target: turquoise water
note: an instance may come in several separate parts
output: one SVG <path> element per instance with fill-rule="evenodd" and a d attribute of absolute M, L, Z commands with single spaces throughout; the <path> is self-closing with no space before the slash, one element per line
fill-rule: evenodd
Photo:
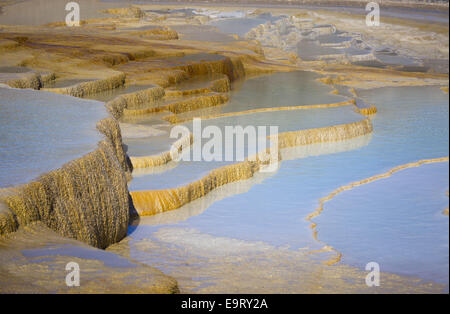
<path fill-rule="evenodd" d="M 61 166 L 65 163 L 83 155 L 97 148 L 97 143 L 101 138 L 96 129 L 96 123 L 108 115 L 103 103 L 50 93 L 41 91 L 0 88 L 0 188 L 26 183 L 40 175 Z"/>
<path fill-rule="evenodd" d="M 363 268 L 368 261 L 362 251 L 372 249 L 373 242 L 364 241 L 363 235 L 359 235 L 358 255 L 348 248 L 354 243 L 345 235 L 350 231 L 355 233 L 361 229 L 347 230 L 346 226 L 357 226 L 364 223 L 361 216 L 348 212 L 346 222 L 339 227 L 333 226 L 334 233 L 323 233 L 327 220 L 330 225 L 332 218 L 328 219 L 326 209 L 319 220 L 325 221 L 323 228 L 317 217 L 319 243 L 314 240 L 306 216 L 318 207 L 318 200 L 343 185 L 385 172 L 393 167 L 422 159 L 448 156 L 448 97 L 437 87 L 402 87 L 398 88 L 384 88 L 358 92 L 362 99 L 377 106 L 379 112 L 373 119 L 374 133 L 366 141 L 356 145 L 340 148 L 341 143 L 305 158 L 297 158 L 293 156 L 292 160 L 282 161 L 279 171 L 261 182 L 256 182 L 248 187 L 248 192 L 241 194 L 229 193 L 226 197 L 211 201 L 204 210 L 194 211 L 192 207 L 186 206 L 175 211 L 148 218 L 154 223 L 142 223 L 130 229 L 130 254 L 140 258 L 139 243 L 151 238 L 161 229 L 169 227 L 193 230 L 216 237 L 229 237 L 245 241 L 258 241 L 279 247 L 288 247 L 292 250 L 303 248 L 316 249 L 326 245 L 328 240 L 336 237 L 335 248 L 344 252 L 344 261 L 358 261 L 357 266 Z M 444 221 L 440 215 L 446 200 L 440 195 L 440 201 L 430 203 L 427 211 L 432 217 L 427 220 L 427 229 L 422 225 L 424 214 L 421 207 L 408 200 L 397 200 L 396 204 L 409 207 L 395 213 L 397 220 L 408 221 L 409 232 L 425 235 L 417 237 L 417 247 L 424 248 L 439 243 L 448 244 L 448 219 Z M 410 240 L 402 238 L 391 240 L 391 236 L 396 235 L 398 226 L 389 219 L 379 220 L 382 228 L 389 230 L 381 241 L 377 241 L 376 260 L 381 261 L 381 268 L 396 273 L 405 273 L 395 265 L 401 265 L 405 259 L 400 248 L 407 250 Z M 430 261 L 448 261 L 448 256 L 440 249 L 432 250 L 433 258 L 417 253 L 408 273 L 416 277 L 438 281 L 448 278 L 448 267 L 437 267 L 430 265 Z M 164 269 L 165 259 L 171 261 L 169 256 L 141 257 L 142 261 L 148 263 L 159 261 Z M 338 204 L 341 209 L 344 201 L 349 210 L 358 204 L 350 195 L 357 190 L 348 192 L 349 198 Z M 433 189 L 442 182 L 447 184 L 436 190 L 438 194 L 448 187 L 448 178 L 439 177 L 437 182 L 434 178 Z M 387 203 L 398 195 L 390 190 L 390 196 L 385 189 L 381 196 L 385 195 L 381 204 Z M 388 218 L 392 214 L 390 205 L 380 208 Z M 161 187 L 168 183 L 159 181 L 159 176 L 154 185 Z M 428 200 L 426 189 L 420 192 Z M 431 227 L 439 231 L 428 234 Z M 377 232 L 372 228 L 364 232 Z M 325 206 L 334 206 L 331 201 Z M 304 157 L 309 154 L 297 154 Z M 384 267 L 383 261 L 389 261 Z M 176 212 L 181 219 L 176 219 Z"/>

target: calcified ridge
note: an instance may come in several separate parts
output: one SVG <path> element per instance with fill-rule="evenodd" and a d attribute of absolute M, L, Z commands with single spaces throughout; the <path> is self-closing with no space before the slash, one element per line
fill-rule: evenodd
<path fill-rule="evenodd" d="M 260 170 L 262 166 L 267 165 L 269 161 L 261 159 L 257 158 L 249 158 L 242 162 L 222 167 L 215 169 L 201 179 L 185 186 L 171 189 L 162 190 L 140 191 L 130 192 L 135 207 L 140 215 L 152 215 L 178 208 L 207 194 L 214 189 L 220 186 L 236 181 L 249 179 Z M 278 141 L 280 149 L 290 147 L 318 143 L 339 141 L 349 139 L 360 136 L 366 135 L 372 132 L 372 125 L 368 118 L 358 122 L 329 127 L 281 133 Z"/>
<path fill-rule="evenodd" d="M 159 87 L 155 87 L 143 90 L 132 93 L 124 94 L 118 96 L 112 100 L 105 104 L 110 112 L 115 118 L 119 118 L 126 113 L 134 110 L 139 111 L 146 109 L 138 109 L 151 106 L 164 97 L 165 93 L 163 88 Z"/>
<path fill-rule="evenodd" d="M 173 143 L 172 147 L 174 147 L 175 151 L 169 151 L 163 152 L 159 154 L 147 156 L 137 157 L 130 157 L 130 160 L 134 169 L 137 169 L 162 166 L 166 164 L 173 160 L 174 154 L 181 153 L 183 149 L 190 146 L 193 142 L 193 135 L 191 134 L 181 138 Z"/>
<path fill-rule="evenodd" d="M 224 78 L 217 79 L 212 81 L 208 87 L 194 89 L 186 90 L 166 90 L 166 97 L 178 97 L 199 94 L 206 94 L 214 92 L 225 93 L 230 91 L 231 89 L 230 85 L 230 81 L 226 75 Z"/>
<path fill-rule="evenodd" d="M 178 66 L 173 68 L 186 72 L 191 77 L 196 75 L 226 74 L 230 81 L 232 81 L 245 77 L 245 71 L 244 66 L 241 59 L 237 58 L 223 57 L 225 58 L 215 61 L 209 61 Z"/>
<path fill-rule="evenodd" d="M 311 221 L 322 213 L 324 209 L 324 204 L 332 199 L 339 194 L 345 191 L 350 190 L 358 186 L 366 184 L 385 178 L 389 177 L 395 173 L 409 168 L 421 166 L 421 165 L 425 164 L 441 162 L 448 162 L 450 157 L 445 157 L 429 159 L 425 159 L 415 162 L 405 164 L 395 167 L 384 173 L 380 174 L 358 181 L 339 187 L 323 198 L 319 199 L 319 205 L 314 212 L 313 212 L 306 217 L 307 221 L 311 222 L 311 227 L 313 231 L 313 238 L 319 242 L 317 235 L 317 224 Z M 342 254 L 332 247 L 327 245 L 325 248 L 326 251 L 332 251 L 336 253 L 336 258 L 332 259 L 326 263 L 330 265 L 336 264 L 341 260 Z"/>
<path fill-rule="evenodd" d="M 254 176 L 246 180 L 242 180 L 230 183 L 215 189 L 208 194 L 177 209 L 172 211 L 168 211 L 157 215 L 148 216 L 140 220 L 140 224 L 166 224 L 179 222 L 187 219 L 193 216 L 198 215 L 208 208 L 211 204 L 217 201 L 237 194 L 241 194 L 246 192 L 257 183 L 260 183 L 269 177 L 275 174 L 275 172 L 256 172 Z M 369 144 L 371 138 L 371 134 L 357 137 L 347 141 L 320 143 L 310 145 L 286 148 L 280 150 L 281 160 L 292 160 L 314 156 L 333 154 L 345 151 L 350 151 Z M 159 168 L 145 168 L 141 169 L 133 170 L 133 176 L 150 174 L 155 173 L 152 171 Z M 162 172 L 169 169 L 161 169 Z"/>
<path fill-rule="evenodd" d="M 10 208 L 9 215 L 3 215 L 1 233 L 16 231 L 19 226 L 25 226 L 38 220 L 64 237 L 73 238 L 98 248 L 104 248 L 121 240 L 127 233 L 129 218 L 130 203 L 127 185 L 127 177 L 130 173 L 130 167 L 122 147 L 121 133 L 118 122 L 111 117 L 98 122 L 97 128 L 104 135 L 104 139 L 100 141 L 96 150 L 80 158 L 74 160 L 51 172 L 44 174 L 34 181 L 27 184 L 3 191 L 1 199 Z"/>
<path fill-rule="evenodd" d="M 367 108 L 357 108 L 357 112 L 363 115 L 369 116 L 377 113 L 377 108 L 375 106 L 371 106 Z"/>
<path fill-rule="evenodd" d="M 355 103 L 352 101 L 346 101 L 342 102 L 329 104 L 307 105 L 291 106 L 285 106 L 265 108 L 261 108 L 242 111 L 235 112 L 223 113 L 213 115 L 209 115 L 198 117 L 204 120 L 208 119 L 208 120 L 212 119 L 229 117 L 234 116 L 238 116 L 252 114 L 256 113 L 277 111 L 292 110 L 314 109 L 329 108 L 345 106 L 353 105 Z M 173 124 L 183 123 L 189 121 L 193 119 L 193 117 L 185 118 L 180 118 L 175 115 L 170 115 L 162 117 L 163 119 Z"/>
<path fill-rule="evenodd" d="M 228 113 L 200 117 L 202 119 L 212 119 L 219 118 L 264 112 L 274 111 L 291 110 L 314 109 L 337 107 L 344 106 L 348 106 L 354 104 L 353 100 L 344 102 L 336 103 L 332 104 L 314 105 L 283 107 L 262 108 L 245 111 Z M 170 150 L 159 154 L 149 156 L 137 157 L 130 157 L 134 169 L 138 168 L 155 167 L 166 164 L 172 160 Z M 181 123 L 192 120 L 192 118 L 180 119 L 175 115 L 168 116 L 162 118 L 174 124 Z M 191 138 L 182 138 L 180 143 L 176 144 L 177 146 L 183 144 L 186 147 L 192 144 L 193 138 L 191 133 Z M 279 148 L 292 147 L 285 144 Z M 362 134 L 367 134 L 364 130 Z M 317 144 L 321 142 L 313 142 Z M 287 133 L 285 136 L 289 136 Z M 295 134 L 299 131 L 296 131 Z"/>
<path fill-rule="evenodd" d="M 367 117 L 366 119 L 356 122 L 327 127 L 280 133 L 278 136 L 278 140 L 280 148 L 293 147 L 295 146 L 306 145 L 317 143 L 339 141 L 350 139 L 354 137 L 365 135 L 371 133 L 373 129 L 370 121 Z"/>
<path fill-rule="evenodd" d="M 56 79 L 54 73 L 46 73 L 44 74 L 32 72 L 29 73 L 25 73 L 22 77 L 9 80 L 5 82 L 9 86 L 15 88 L 24 88 L 39 89 L 46 84 Z"/>
<path fill-rule="evenodd" d="M 135 35 L 145 39 L 158 40 L 175 40 L 179 38 L 178 33 L 172 29 L 168 27 L 163 27 L 165 28 L 158 28 L 142 31 L 133 32 L 132 35 Z"/>
<path fill-rule="evenodd" d="M 113 116 L 118 119 L 124 116 L 135 116 L 165 111 L 175 113 L 180 113 L 220 105 L 226 103 L 230 97 L 225 93 L 230 91 L 230 81 L 245 77 L 245 71 L 241 59 L 224 57 L 225 58 L 215 61 L 211 61 L 191 64 L 174 67 L 169 70 L 165 69 L 161 69 L 147 73 L 150 80 L 160 86 L 145 90 L 119 96 L 107 103 L 107 107 Z M 201 89 L 182 91 L 177 90 L 171 91 L 162 88 L 187 80 L 192 77 L 204 75 L 208 75 L 221 74 L 225 76 L 219 79 L 213 80 L 207 88 Z M 164 104 L 162 100 L 165 96 L 174 97 L 200 94 L 209 93 L 211 94 L 202 95 L 183 100 L 169 102 Z M 145 68 L 138 71 L 145 72 Z M 94 83 L 96 82 L 87 82 L 82 84 Z"/>
<path fill-rule="evenodd" d="M 125 82 L 126 75 L 124 73 L 120 73 L 104 79 L 102 79 L 93 81 L 83 82 L 72 86 L 60 88 L 45 88 L 41 89 L 44 90 L 56 93 L 70 95 L 76 97 L 82 97 L 114 89 L 123 86 Z"/>
<path fill-rule="evenodd" d="M 123 108 L 121 116 L 136 116 L 160 112 L 164 112 L 181 113 L 195 110 L 205 108 L 212 107 L 224 104 L 229 100 L 229 96 L 225 94 L 213 94 L 209 95 L 198 96 L 184 100 L 181 100 L 165 104 L 160 105 L 156 103 L 147 104 L 146 108 L 138 109 L 131 109 Z M 113 110 L 115 116 L 119 115 Z M 124 102 L 125 104 L 128 102 Z"/>
<path fill-rule="evenodd" d="M 39 221 L 63 236 L 76 239 L 98 248 L 104 248 L 121 240 L 127 233 L 131 205 L 126 181 L 130 178 L 131 163 L 123 150 L 119 123 L 111 117 L 98 123 L 98 130 L 104 134 L 104 139 L 98 144 L 98 149 L 93 152 L 66 164 L 61 168 L 40 176 L 37 180 L 21 186 L 1 191 L 0 200 L 0 218 L 1 234 L 14 232 L 20 227 Z M 162 87 L 156 87 L 119 96 L 105 105 L 116 119 L 124 115 L 131 115 L 157 111 L 168 111 L 176 113 L 222 104 L 228 100 L 228 96 L 224 94 L 211 94 L 157 106 L 166 93 Z M 245 73 L 242 62 L 237 58 L 224 58 L 216 61 L 195 63 L 181 66 L 168 70 L 157 71 L 156 75 L 165 78 L 168 84 L 173 84 L 197 75 L 226 74 L 224 78 L 213 81 L 209 87 L 212 92 L 227 92 L 230 88 L 230 81 L 243 77 Z M 77 97 L 83 97 L 116 88 L 125 85 L 126 73 L 119 73 L 108 78 L 80 83 L 69 87 L 43 89 L 56 93 L 65 94 Z M 46 80 L 54 79 L 54 74 L 44 78 L 39 74 L 31 73 L 17 80 L 8 82 L 9 86 L 40 89 Z M 135 168 L 165 164 L 173 158 L 170 152 L 161 155 L 134 159 Z M 179 140 L 180 148 L 192 142 L 192 136 Z"/>

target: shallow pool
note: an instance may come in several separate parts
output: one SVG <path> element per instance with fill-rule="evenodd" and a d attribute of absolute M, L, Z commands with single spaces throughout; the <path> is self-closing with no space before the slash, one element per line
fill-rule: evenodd
<path fill-rule="evenodd" d="M 368 197 L 365 209 L 360 208 L 352 196 L 353 190 L 335 206 L 332 201 L 326 204 L 324 213 L 313 221 L 318 223 L 318 242 L 314 239 L 310 224 L 305 218 L 317 208 L 319 199 L 326 196 L 338 187 L 387 171 L 395 166 L 428 158 L 448 156 L 448 97 L 437 87 L 403 87 L 399 88 L 385 88 L 357 92 L 365 101 L 377 105 L 378 113 L 373 118 L 374 131 L 371 137 L 354 144 L 337 143 L 311 154 L 306 153 L 294 154 L 290 160 L 283 161 L 278 172 L 241 189 L 231 190 L 209 201 L 204 208 L 190 204 L 175 211 L 141 219 L 141 223 L 131 229 L 126 247 L 130 255 L 146 263 L 156 264 L 164 270 L 178 275 L 187 286 L 206 282 L 213 286 L 220 283 L 223 276 L 234 277 L 230 262 L 224 259 L 222 273 L 216 269 L 212 279 L 185 278 L 191 274 L 196 274 L 198 269 L 210 268 L 208 254 L 197 251 L 190 254 L 185 251 L 183 258 L 192 258 L 194 262 L 181 266 L 183 274 L 177 272 L 178 263 L 173 259 L 177 250 L 189 250 L 200 235 L 209 241 L 216 239 L 240 241 L 235 250 L 247 243 L 256 243 L 287 249 L 291 252 L 317 250 L 327 246 L 329 240 L 336 250 L 344 253 L 342 266 L 347 262 L 363 270 L 366 263 L 375 258 L 367 253 L 372 249 L 373 241 L 364 241 L 365 233 L 379 231 L 372 229 L 358 232 L 367 220 L 361 213 L 353 214 L 353 210 L 370 210 L 373 206 Z M 427 241 L 434 238 L 439 247 L 426 251 L 434 256 L 426 256 L 418 252 L 412 261 L 401 253 L 408 248 L 411 240 L 406 237 L 389 240 L 403 230 L 389 219 L 379 220 L 376 229 L 383 228 L 387 230 L 384 241 L 377 241 L 376 260 L 381 261 L 381 270 L 441 282 L 448 285 L 448 251 L 444 252 L 442 246 L 448 245 L 448 220 L 442 219 L 440 212 L 445 204 L 445 197 L 440 191 L 448 187 L 448 178 L 440 176 L 436 181 L 432 172 L 425 174 L 437 188 L 438 202 L 430 202 L 425 213 L 418 204 L 408 205 L 409 201 L 398 199 L 394 203 L 404 207 L 395 214 L 397 219 L 408 223 L 403 229 L 410 228 L 409 233 L 417 233 L 417 247 L 427 247 Z M 345 225 L 331 227 L 328 233 L 323 232 L 328 224 L 321 225 L 321 220 L 332 224 L 332 218 L 327 220 L 328 206 L 334 206 L 337 216 L 337 207 L 347 206 Z M 389 203 L 400 194 L 384 187 L 380 195 L 379 204 Z M 161 245 L 166 248 L 156 256 L 144 253 L 146 245 Z M 359 236 L 360 240 L 355 248 L 356 254 L 349 248 L 352 239 L 345 235 L 352 232 L 352 237 Z M 419 184 L 415 189 L 428 200 L 429 189 L 421 189 Z M 404 263 L 405 259 L 411 262 L 406 271 L 395 266 Z M 266 288 L 276 284 L 273 278 L 262 281 Z M 425 229 L 423 218 L 428 212 L 430 216 Z M 440 261 L 440 266 L 430 265 L 430 261 Z M 420 170 L 426 172 L 434 167 L 430 165 Z M 259 263 L 242 257 L 245 263 Z M 291 264 L 291 272 L 295 272 L 297 267 Z M 155 187 L 165 185 L 159 182 Z M 369 218 L 378 213 L 371 213 Z"/>
<path fill-rule="evenodd" d="M 26 183 L 40 175 L 61 166 L 65 163 L 94 150 L 101 137 L 96 128 L 96 123 L 108 115 L 102 102 L 82 99 L 41 91 L 0 88 L 0 188 Z"/>

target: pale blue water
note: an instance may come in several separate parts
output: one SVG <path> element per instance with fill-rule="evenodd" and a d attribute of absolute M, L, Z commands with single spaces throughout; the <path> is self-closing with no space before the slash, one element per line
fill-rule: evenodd
<path fill-rule="evenodd" d="M 257 113 L 245 115 L 206 120 L 201 121 L 202 129 L 208 126 L 218 126 L 225 137 L 225 126 L 241 126 L 244 128 L 248 126 L 266 126 L 266 135 L 269 135 L 269 126 L 278 126 L 278 132 L 284 132 L 323 127 L 359 121 L 364 117 L 354 112 L 353 106 L 345 106 L 332 108 L 305 110 L 289 110 Z M 192 161 L 181 161 L 177 167 L 167 172 L 134 178 L 129 184 L 130 190 L 146 190 L 172 188 L 192 182 L 202 177 L 215 168 L 235 162 L 217 161 L 208 162 Z M 244 156 L 254 155 L 257 150 L 251 149 L 244 151 Z M 137 140 L 131 141 L 125 140 L 126 144 L 130 143 L 135 148 Z M 192 122 L 185 124 L 192 131 Z M 235 140 L 231 145 L 237 150 Z M 203 143 L 208 142 L 208 139 L 203 139 Z M 159 147 L 158 141 L 157 140 L 155 146 Z M 223 146 L 221 151 L 226 152 Z M 145 138 L 139 141 L 145 141 Z"/>
<path fill-rule="evenodd" d="M 340 194 L 325 204 L 324 214 L 316 218 L 319 239 L 339 249 L 343 256 L 344 263 L 364 268 L 365 264 L 371 261 L 379 263 L 381 270 L 406 275 L 418 275 L 422 278 L 448 283 L 449 258 L 449 218 L 442 214 L 442 210 L 448 207 L 449 200 L 447 195 L 449 180 L 449 162 L 443 162 L 407 169 L 396 173 L 391 177 L 360 186 Z"/>
<path fill-rule="evenodd" d="M 232 91 L 230 100 L 223 112 L 229 112 L 240 111 L 257 108 L 261 108 L 285 106 L 295 106 L 306 105 L 325 104 L 341 102 L 348 99 L 339 95 L 330 94 L 331 90 L 330 86 L 321 83 L 315 80 L 321 77 L 320 75 L 312 72 L 304 71 L 295 71 L 286 73 L 277 73 L 270 75 L 262 76 L 242 82 L 241 85 L 237 84 L 236 89 Z"/>
<path fill-rule="evenodd" d="M 208 24 L 217 27 L 218 30 L 224 33 L 231 34 L 236 34 L 242 37 L 253 28 L 261 24 L 264 24 L 268 22 L 273 22 L 279 19 L 279 17 L 275 17 L 270 14 L 265 14 L 259 15 L 255 17 L 239 17 L 216 20 L 212 21 Z"/>
<path fill-rule="evenodd" d="M 159 128 L 164 130 L 164 134 L 149 137 L 139 138 L 127 138 L 123 139 L 125 146 L 127 154 L 132 157 L 147 156 L 162 153 L 170 150 L 171 146 L 177 139 L 175 137 L 174 139 L 170 138 L 170 128 L 166 127 L 162 128 Z"/>
<path fill-rule="evenodd" d="M 61 166 L 65 163 L 94 150 L 101 137 L 96 128 L 96 123 L 108 115 L 103 103 L 40 91 L 0 88 L 0 188 L 26 183 L 40 175 Z"/>
<path fill-rule="evenodd" d="M 156 86 L 154 85 L 128 85 L 126 86 L 125 86 L 102 92 L 91 95 L 88 95 L 86 98 L 92 99 L 104 102 L 107 102 L 123 94 L 133 93 L 136 92 L 154 87 Z"/>
<path fill-rule="evenodd" d="M 377 106 L 379 112 L 373 119 L 374 133 L 366 143 L 338 153 L 317 155 L 305 158 L 283 161 L 278 172 L 260 183 L 255 183 L 245 194 L 235 194 L 210 204 L 206 210 L 172 224 L 163 223 L 158 226 L 142 224 L 130 230 L 131 243 L 138 243 L 146 238 L 151 238 L 153 233 L 164 227 L 173 226 L 198 230 L 200 232 L 220 237 L 231 237 L 248 241 L 261 241 L 278 246 L 318 248 L 326 244 L 316 242 L 312 237 L 312 232 L 305 217 L 318 206 L 318 199 L 327 195 L 340 186 L 384 172 L 396 166 L 426 158 L 448 156 L 448 97 L 437 87 L 405 87 L 403 88 L 385 88 L 358 92 L 364 100 Z M 415 206 L 413 201 L 407 200 L 408 209 L 399 211 L 397 219 L 408 222 L 412 232 L 423 234 L 432 228 L 442 231 L 438 239 L 435 234 L 418 237 L 417 246 L 422 248 L 440 243 L 448 243 L 448 220 L 443 224 L 439 212 L 443 209 L 441 201 L 429 209 L 433 217 L 429 219 L 431 227 L 425 229 L 422 224 L 423 214 L 419 206 Z M 420 278 L 440 281 L 444 278 L 448 278 L 448 269 L 430 265 L 430 260 L 448 261 L 448 257 L 440 249 L 434 251 L 435 256 L 431 257 L 419 254 L 410 268 L 410 274 Z M 382 241 L 378 241 L 377 256 L 379 260 L 396 261 L 385 269 L 400 274 L 403 270 L 394 266 L 405 260 L 401 250 L 394 250 L 392 246 L 407 248 L 409 243 L 400 239 L 391 240 L 389 236 L 395 235 L 397 231 L 390 231 Z M 353 226 L 364 224 L 360 215 L 347 215 L 346 224 L 330 236 L 345 240 L 346 225 Z M 335 248 L 347 252 L 349 260 L 360 258 L 349 250 L 350 241 L 337 242 Z M 387 219 L 378 221 L 387 230 L 399 228 Z M 370 250 L 372 243 L 362 241 L 357 245 L 364 250 Z M 391 191 L 384 199 L 386 203 L 399 193 Z M 355 205 L 353 199 L 347 199 L 347 205 L 350 209 Z M 191 213 L 178 210 L 180 216 Z M 448 179 L 440 178 L 440 181 L 448 184 Z M 326 241 L 319 230 L 319 239 Z M 327 210 L 320 219 L 326 219 Z M 369 261 L 360 261 L 365 264 Z"/>
<path fill-rule="evenodd" d="M 87 78 L 80 78 L 76 79 L 64 79 L 52 81 L 44 86 L 46 88 L 60 88 L 73 86 L 82 83 L 92 81 L 96 80 L 95 79 Z"/>
<path fill-rule="evenodd" d="M 293 72 L 272 74 L 233 83 L 233 88 L 230 94 L 230 100 L 225 105 L 217 106 L 205 109 L 179 114 L 179 118 L 188 118 L 220 113 L 236 112 L 260 108 L 291 106 L 313 105 L 335 103 L 350 99 L 341 95 L 329 94 L 332 90 L 330 86 L 324 84 L 316 81 L 321 76 L 313 72 L 303 71 L 295 71 Z"/>

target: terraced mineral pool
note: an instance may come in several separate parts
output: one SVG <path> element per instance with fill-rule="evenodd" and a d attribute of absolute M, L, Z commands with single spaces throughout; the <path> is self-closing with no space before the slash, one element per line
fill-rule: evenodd
<path fill-rule="evenodd" d="M 262 16 L 258 17 L 234 18 L 230 18 L 219 20 L 213 20 L 208 24 L 214 26 L 220 31 L 224 33 L 231 34 L 236 34 L 241 37 L 242 37 L 249 31 L 253 28 L 258 26 L 258 25 L 267 23 L 269 21 L 274 21 L 277 19 L 271 16 L 264 17 L 266 16 Z"/>
<path fill-rule="evenodd" d="M 207 88 L 211 85 L 211 81 L 226 77 L 222 74 L 213 74 L 209 75 L 199 75 L 192 78 L 173 85 L 166 89 L 169 90 L 183 90 L 181 91 L 190 90 L 203 88 Z"/>
<path fill-rule="evenodd" d="M 183 25 L 174 25 L 170 27 L 175 30 L 180 36 L 180 38 L 184 40 L 197 41 L 220 42 L 229 42 L 237 40 L 229 35 L 218 31 L 214 26 L 200 25 L 202 26 L 196 25 L 185 24 Z"/>
<path fill-rule="evenodd" d="M 224 105 L 184 113 L 176 115 L 181 119 L 190 118 L 221 113 L 237 112 L 254 109 L 276 107 L 328 104 L 347 101 L 349 98 L 331 93 L 331 87 L 316 80 L 322 76 L 315 73 L 306 71 L 296 71 L 285 73 L 277 73 L 270 75 L 262 76 L 234 83 L 233 89 L 230 95 L 230 100 Z"/>
<path fill-rule="evenodd" d="M 96 79 L 88 78 L 79 78 L 75 79 L 63 79 L 52 81 L 45 85 L 44 87 L 47 88 L 58 88 L 67 87 L 90 81 L 94 81 Z"/>
<path fill-rule="evenodd" d="M 325 204 L 325 213 L 314 220 L 318 225 L 319 239 L 336 248 L 343 254 L 342 263 L 363 267 L 362 261 L 376 261 L 384 271 L 393 272 L 404 275 L 418 275 L 422 278 L 448 283 L 449 258 L 449 224 L 448 217 L 442 214 L 443 209 L 448 207 L 448 201 L 449 165 L 447 161 L 441 163 L 429 164 L 404 170 L 394 174 L 388 178 L 357 187 L 338 195 L 330 201 Z"/>
<path fill-rule="evenodd" d="M 295 110 L 285 110 L 270 112 L 265 112 L 207 120 L 202 120 L 202 129 L 210 125 L 219 127 L 225 135 L 225 126 L 241 126 L 244 128 L 248 126 L 262 126 L 266 127 L 266 135 L 269 135 L 269 126 L 278 126 L 278 132 L 285 132 L 324 127 L 333 125 L 350 123 L 362 120 L 364 117 L 354 112 L 354 106 L 348 106 L 319 109 Z M 210 171 L 221 166 L 233 163 L 224 161 L 201 162 L 197 161 L 184 161 L 179 163 L 176 168 L 166 173 L 160 173 L 155 175 L 141 176 L 134 178 L 129 185 L 130 190 L 134 191 L 139 190 L 153 190 L 171 188 L 186 184 L 201 178 Z M 253 155 L 257 151 L 253 149 L 243 151 L 243 156 Z M 185 124 L 193 132 L 193 122 Z M 126 139 L 124 144 L 129 145 Z M 203 140 L 204 144 L 208 140 Z"/>
<path fill-rule="evenodd" d="M 0 88 L 0 188 L 26 183 L 40 175 L 61 166 L 65 163 L 94 150 L 101 137 L 96 128 L 96 123 L 108 115 L 103 103 L 90 100 L 82 100 L 77 98 L 41 91 Z"/>
<path fill-rule="evenodd" d="M 139 133 L 145 133 L 145 136 L 139 137 L 135 136 L 133 137 L 127 135 L 127 127 L 124 128 L 122 123 L 121 125 L 122 130 L 126 129 L 125 130 L 124 136 L 124 142 L 126 146 L 127 154 L 130 156 L 137 157 L 153 155 L 168 151 L 170 150 L 171 146 L 177 139 L 175 138 L 170 138 L 170 126 L 160 126 L 157 128 L 153 128 L 154 132 L 154 136 L 148 136 L 151 130 L 145 129 Z"/>
<path fill-rule="evenodd" d="M 125 94 L 132 93 L 151 88 L 156 86 L 154 85 L 128 85 L 126 86 L 125 86 L 102 92 L 87 96 L 86 98 L 92 99 L 104 102 L 107 102 L 111 100 L 120 95 Z"/>
<path fill-rule="evenodd" d="M 343 253 L 343 260 L 335 272 L 348 262 L 363 271 L 366 264 L 372 261 L 380 262 L 381 270 L 444 283 L 438 290 L 448 289 L 448 249 L 445 253 L 443 246 L 448 245 L 448 218 L 439 216 L 446 205 L 442 193 L 448 186 L 448 178 L 435 172 L 444 172 L 446 167 L 438 164 L 415 169 L 423 180 L 416 178 L 411 184 L 403 182 L 411 191 L 392 192 L 393 185 L 386 180 L 377 181 L 379 199 L 372 204 L 370 194 L 376 187 L 365 186 L 363 190 L 346 191 L 341 198 L 327 202 L 321 215 L 312 220 L 317 223 L 319 242 L 314 239 L 310 224 L 305 218 L 318 207 L 319 200 L 341 186 L 385 172 L 394 167 L 423 159 L 449 156 L 448 97 L 437 87 L 400 87 L 358 91 L 363 100 L 376 105 L 379 111 L 373 118 L 374 133 L 370 136 L 345 142 L 331 143 L 308 152 L 294 153 L 282 163 L 280 169 L 269 177 L 249 180 L 247 186 L 239 188 L 234 185 L 224 186 L 207 197 L 176 210 L 151 217 L 142 217 L 138 225 L 130 229 L 127 241 L 121 244 L 127 255 L 150 265 L 156 265 L 179 280 L 183 289 L 190 291 L 221 291 L 242 286 L 254 291 L 261 287 L 275 291 L 281 285 L 292 287 L 292 273 L 305 274 L 300 262 L 288 265 L 278 263 L 275 258 L 268 262 L 264 259 L 282 250 L 290 257 L 300 252 L 320 249 L 330 243 L 338 251 Z M 415 192 L 428 202 L 425 210 L 422 202 L 415 204 L 404 199 Z M 259 268 L 268 269 L 279 269 L 273 276 L 260 276 Z M 337 225 L 333 219 L 339 215 L 338 211 L 345 211 L 345 223 Z M 388 285 L 388 275 L 383 275 L 386 290 L 401 291 L 400 287 Z M 242 248 L 253 247 L 258 244 L 263 255 L 254 254 Z M 318 258 L 328 258 L 335 253 L 326 252 L 309 255 Z M 227 245 L 226 252 L 218 248 L 210 252 L 212 246 L 205 247 L 208 242 L 215 246 Z M 392 177 L 407 180 L 409 169 Z M 415 248 L 421 249 L 413 261 L 404 258 L 412 255 Z M 374 217 L 376 225 L 367 225 L 368 217 Z M 415 234 L 413 249 L 411 249 L 411 234 Z M 155 188 L 161 188 L 165 183 L 154 184 Z M 314 264 L 305 267 L 311 272 Z M 351 281 L 356 284 L 365 277 Z M 244 284 L 239 278 L 247 276 Z M 369 234 L 376 235 L 375 239 L 369 238 Z M 410 287 L 416 287 L 418 283 L 413 282 Z M 367 226 L 367 230 L 361 231 L 362 226 Z M 353 197 L 354 192 L 363 194 Z M 392 218 L 380 220 L 381 216 Z M 360 203 L 361 197 L 368 200 Z M 283 276 L 285 270 L 290 276 Z"/>
<path fill-rule="evenodd" d="M 339 95 L 331 94 L 331 87 L 317 81 L 321 76 L 315 73 L 306 71 L 295 71 L 286 73 L 278 73 L 271 75 L 263 76 L 251 79 L 245 81 L 232 92 L 231 98 L 224 112 L 231 112 L 259 108 L 286 106 L 297 106 L 304 105 L 327 104 L 341 102 L 348 99 Z"/>

